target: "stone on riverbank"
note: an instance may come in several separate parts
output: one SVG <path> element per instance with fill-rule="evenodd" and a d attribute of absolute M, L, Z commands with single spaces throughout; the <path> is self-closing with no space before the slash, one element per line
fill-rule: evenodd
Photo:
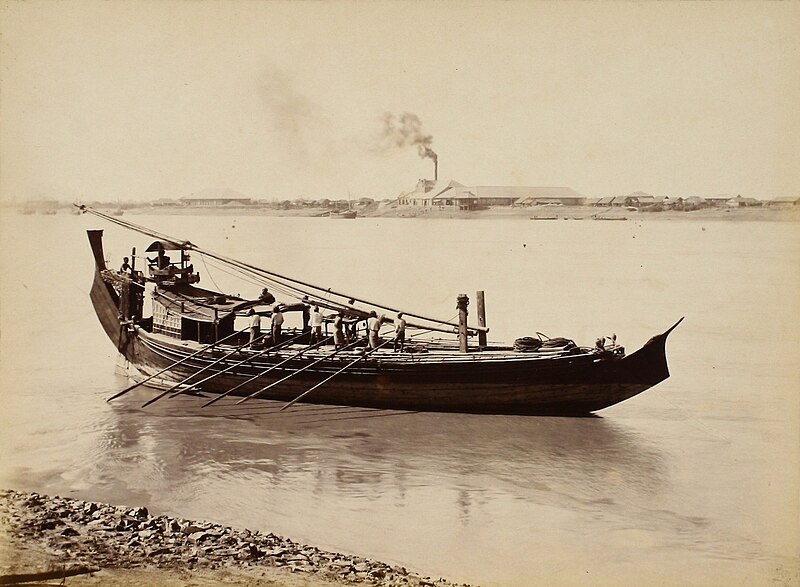
<path fill-rule="evenodd" d="M 283 537 L 213 524 L 151 515 L 145 507 L 119 507 L 98 503 L 0 489 L 0 527 L 4 529 L 11 546 L 20 549 L 32 546 L 50 554 L 50 560 L 73 566 L 99 567 L 104 570 L 134 569 L 172 572 L 183 577 L 188 570 L 223 570 L 228 573 L 244 570 L 250 573 L 242 585 L 260 584 L 253 573 L 277 570 L 306 577 L 305 581 L 272 577 L 273 585 L 360 584 L 416 587 L 422 585 L 449 587 L 454 584 L 442 579 L 436 581 L 378 561 L 326 551 L 293 542 Z M 0 576 L 30 571 L 32 569 L 18 569 L 11 559 L 0 562 Z M 125 581 L 117 584 L 133 585 L 137 582 Z M 237 584 L 226 579 L 225 584 Z"/>

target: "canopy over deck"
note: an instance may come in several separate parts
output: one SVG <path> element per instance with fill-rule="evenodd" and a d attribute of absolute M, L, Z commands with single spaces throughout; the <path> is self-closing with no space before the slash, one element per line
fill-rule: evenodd
<path fill-rule="evenodd" d="M 219 320 L 244 307 L 251 305 L 248 301 L 232 296 L 224 295 L 187 284 L 179 284 L 168 288 L 160 289 L 155 292 L 156 299 L 170 312 L 195 321 L 204 322 L 213 322 Z"/>
<path fill-rule="evenodd" d="M 151 244 L 147 247 L 146 252 L 155 252 L 159 250 L 183 250 L 187 248 L 183 245 L 174 241 L 166 240 L 156 240 Z"/>

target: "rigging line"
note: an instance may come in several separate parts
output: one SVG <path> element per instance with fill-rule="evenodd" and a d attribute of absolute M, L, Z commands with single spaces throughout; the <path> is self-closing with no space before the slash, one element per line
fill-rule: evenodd
<path fill-rule="evenodd" d="M 237 278 L 247 282 L 253 285 L 261 286 L 265 285 L 265 281 L 260 281 L 241 272 L 242 271 L 233 272 L 225 269 L 220 265 L 209 262 L 210 265 L 216 269 L 226 274 Z M 205 256 L 201 254 L 205 264 L 206 263 Z"/>
<path fill-rule="evenodd" d="M 232 276 L 259 287 L 270 286 L 275 293 L 298 299 L 301 298 L 295 290 L 288 288 L 277 282 L 239 268 L 231 266 L 229 271 L 216 263 L 208 262 L 211 266 L 228 275 Z M 204 263 L 206 263 L 205 255 L 201 253 Z"/>
<path fill-rule="evenodd" d="M 352 300 L 391 312 L 398 312 L 402 310 L 393 307 L 335 291 L 330 288 L 326 288 L 278 274 L 274 272 L 203 249 L 187 240 L 180 240 L 111 216 L 81 204 L 80 209 L 98 216 L 119 225 L 177 244 L 186 250 L 191 250 L 203 253 L 222 262 L 259 273 L 267 275 L 319 291 L 326 292 L 339 297 Z M 458 324 L 425 316 L 408 311 L 403 311 L 406 315 L 435 323 L 458 327 Z M 470 329 L 486 331 L 485 327 L 474 327 Z"/>
<path fill-rule="evenodd" d="M 358 302 L 393 312 L 399 312 L 401 310 L 382 304 L 351 296 L 332 290 L 332 288 L 325 288 L 284 276 L 262 268 L 217 254 L 209 251 L 203 251 L 198 246 L 195 249 L 223 262 L 261 274 L 271 275 L 270 276 L 301 285 L 344 298 L 351 299 Z M 415 317 L 423 320 L 440 324 L 445 324 L 449 326 L 458 327 L 458 324 L 444 321 L 440 319 L 432 318 L 428 317 L 408 311 L 403 311 L 406 315 Z M 472 326 L 471 330 L 486 330 L 485 328 Z"/>
<path fill-rule="evenodd" d="M 200 257 L 203 262 L 206 273 L 213 284 L 218 291 L 222 291 L 221 289 L 214 279 L 210 271 L 207 266 L 205 256 L 201 254 Z"/>
<path fill-rule="evenodd" d="M 212 266 L 229 275 L 237 277 L 252 284 L 261 286 L 268 285 L 275 291 L 294 298 L 300 298 L 298 292 L 305 295 L 307 292 L 284 284 L 276 280 L 267 278 L 251 271 L 234 266 L 230 266 L 231 271 L 227 271 L 220 266 L 216 264 L 209 262 Z M 201 254 L 205 263 L 205 255 Z"/>
<path fill-rule="evenodd" d="M 190 249 L 191 245 L 190 241 L 178 239 L 140 225 L 105 214 L 87 206 L 74 204 L 77 207 L 83 212 L 92 214 L 125 228 L 162 240 L 166 240 Z"/>

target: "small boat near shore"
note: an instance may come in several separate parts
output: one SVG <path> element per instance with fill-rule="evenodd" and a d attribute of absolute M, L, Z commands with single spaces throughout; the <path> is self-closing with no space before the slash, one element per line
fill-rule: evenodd
<path fill-rule="evenodd" d="M 624 401 L 669 378 L 665 347 L 667 338 L 681 320 L 630 355 L 614 338 L 599 337 L 593 346 L 580 346 L 566 338 L 551 339 L 541 334 L 519 337 L 512 345 L 487 341 L 483 292 L 477 294 L 478 324 L 468 322 L 468 298 L 463 293 L 457 297 L 458 321 L 443 320 L 373 302 L 296 279 L 204 249 L 195 243 L 175 238 L 82 205 L 80 210 L 155 239 L 145 251 L 156 255 L 143 270 L 136 270 L 136 251 L 132 250 L 133 267 L 123 272 L 108 268 L 103 253 L 103 230 L 87 231 L 94 259 L 94 276 L 90 297 L 100 323 L 117 350 L 134 384 L 116 394 L 116 398 L 141 384 L 161 391 L 144 406 L 169 395 L 211 394 L 204 408 L 224 399 L 240 403 L 259 398 L 285 402 L 285 408 L 296 402 L 397 410 L 522 415 L 586 415 Z M 264 288 L 260 297 L 249 299 L 201 287 L 190 258 L 195 256 L 222 264 Z M 312 308 L 326 312 L 324 328 L 332 327 L 337 336 L 316 336 L 308 320 Z M 253 316 L 298 323 L 262 333 Z M 402 319 L 408 332 L 404 344 L 394 344 L 395 326 Z M 367 336 L 377 325 L 382 338 Z M 151 298 L 151 312 L 145 312 L 145 298 Z"/>
<path fill-rule="evenodd" d="M 330 211 L 328 215 L 330 218 L 345 219 L 355 219 L 357 216 L 357 210 L 348 209 L 346 210 L 334 210 Z"/>

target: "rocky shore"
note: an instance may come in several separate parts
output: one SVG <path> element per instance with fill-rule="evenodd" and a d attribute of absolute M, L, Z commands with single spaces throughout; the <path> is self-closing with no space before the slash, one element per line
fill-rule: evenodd
<path fill-rule="evenodd" d="M 215 584 L 293 586 L 328 585 L 368 585 L 446 587 L 454 585 L 446 580 L 420 576 L 403 568 L 364 558 L 320 550 L 273 534 L 166 516 L 151 516 L 145 507 L 124 507 L 9 490 L 0 491 L 0 584 L 9 584 L 13 576 L 60 569 L 64 575 L 70 570 L 78 574 L 68 580 L 70 585 L 138 585 L 142 584 L 209 585 Z"/>

